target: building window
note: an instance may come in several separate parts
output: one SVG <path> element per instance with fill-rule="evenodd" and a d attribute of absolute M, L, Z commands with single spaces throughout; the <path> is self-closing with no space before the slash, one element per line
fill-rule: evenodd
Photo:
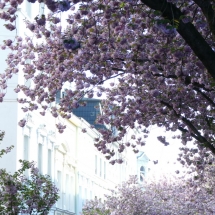
<path fill-rule="evenodd" d="M 52 174 L 52 150 L 50 149 L 48 149 L 48 154 L 47 158 L 48 156 L 47 162 L 48 160 L 47 167 L 47 173 L 51 178 Z"/>
<path fill-rule="evenodd" d="M 29 18 L 31 18 L 32 12 L 31 8 L 32 4 L 27 1 L 26 2 L 26 6 L 25 4 L 26 8 L 26 12 Z"/>
<path fill-rule="evenodd" d="M 85 204 L 88 198 L 88 193 L 87 195 L 88 191 L 87 193 L 87 188 L 85 188 L 84 199 L 84 204 Z"/>
<path fill-rule="evenodd" d="M 140 181 L 142 182 L 144 178 L 145 174 L 145 169 L 142 165 L 140 168 Z"/>
<path fill-rule="evenodd" d="M 70 195 L 69 202 L 69 209 L 70 211 L 74 211 L 74 195 L 75 197 L 74 193 L 75 195 L 74 188 L 74 181 L 72 176 L 70 177 L 69 186 Z"/>
<path fill-rule="evenodd" d="M 57 181 L 58 187 L 58 188 L 61 192 L 62 187 L 61 189 L 61 171 L 57 171 L 57 179 L 58 183 Z"/>
<path fill-rule="evenodd" d="M 24 136 L 24 152 L 23 159 L 28 161 L 29 159 L 29 136 L 25 135 Z"/>
<path fill-rule="evenodd" d="M 65 201 L 67 202 L 65 202 L 66 208 L 68 211 L 70 208 L 70 187 L 69 180 L 69 176 L 70 175 L 66 174 L 66 179 L 65 186 L 64 190 L 65 190 L 66 197 Z"/>
<path fill-rule="evenodd" d="M 61 99 L 61 90 L 58 90 L 56 94 L 55 99 L 56 103 L 59 104 Z M 64 98 L 64 93 L 63 96 Z"/>
<path fill-rule="evenodd" d="M 117 130 L 115 126 L 112 126 L 111 128 L 112 134 L 115 138 L 117 135 Z"/>
<path fill-rule="evenodd" d="M 104 171 L 103 169 L 104 175 L 104 179 L 106 179 L 106 161 L 104 161 Z"/>
<path fill-rule="evenodd" d="M 57 186 L 59 190 L 59 196 L 61 198 L 59 198 L 57 203 L 57 207 L 61 208 L 62 206 L 62 196 L 63 198 L 62 193 L 62 178 L 61 171 L 57 171 Z"/>
<path fill-rule="evenodd" d="M 95 155 L 95 174 L 97 174 L 97 155 Z"/>
<path fill-rule="evenodd" d="M 100 177 L 102 177 L 102 159 L 100 157 L 100 164 L 99 162 L 100 166 Z"/>
<path fill-rule="evenodd" d="M 39 171 L 41 174 L 44 174 L 43 170 L 44 171 L 43 165 L 44 165 L 43 161 L 44 163 L 44 146 L 46 138 L 45 136 L 39 135 L 38 144 L 38 158 L 37 162 Z M 46 162 L 45 165 L 47 164 Z"/>
<path fill-rule="evenodd" d="M 24 135 L 23 148 L 24 149 L 23 154 L 23 160 L 29 161 L 29 139 L 30 139 L 28 135 Z M 28 177 L 29 175 L 29 171 L 30 170 L 26 169 L 24 174 Z"/>
<path fill-rule="evenodd" d="M 42 173 L 42 169 L 43 155 L 42 157 L 43 150 L 43 146 L 40 142 L 38 145 L 38 168 L 41 174 Z"/>
<path fill-rule="evenodd" d="M 79 210 L 83 209 L 82 208 L 82 188 L 83 187 L 79 186 Z"/>

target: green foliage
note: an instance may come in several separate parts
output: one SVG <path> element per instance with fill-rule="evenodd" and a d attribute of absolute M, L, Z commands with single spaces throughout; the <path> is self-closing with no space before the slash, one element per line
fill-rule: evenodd
<path fill-rule="evenodd" d="M 0 141 L 2 141 L 5 134 L 5 132 L 0 131 Z"/>
<path fill-rule="evenodd" d="M 119 6 L 120 8 L 124 8 L 125 7 L 125 3 L 123 2 L 121 2 Z"/>

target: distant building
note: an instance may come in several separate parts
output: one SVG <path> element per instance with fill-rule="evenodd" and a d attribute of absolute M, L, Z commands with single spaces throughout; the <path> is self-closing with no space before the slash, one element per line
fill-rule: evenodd
<path fill-rule="evenodd" d="M 149 159 L 144 152 L 140 151 L 137 156 L 137 174 L 139 183 L 143 183 L 144 179 L 144 177 L 145 179 L 149 171 L 148 165 L 149 161 Z"/>
<path fill-rule="evenodd" d="M 72 110 L 75 115 L 84 119 L 91 125 L 95 127 L 97 129 L 106 129 L 105 125 L 100 124 L 96 123 L 96 120 L 97 116 L 102 114 L 101 100 L 100 99 L 90 98 L 85 98 L 81 99 L 81 102 L 83 102 L 86 104 L 83 106 L 80 105 L 77 109 Z"/>
<path fill-rule="evenodd" d="M 108 189 L 112 189 L 118 184 L 128 179 L 129 175 L 136 175 L 136 156 L 131 150 L 124 153 L 123 157 L 125 161 L 123 164 L 119 164 L 111 165 L 101 152 L 98 151 L 94 145 L 94 139 L 100 135 L 98 130 L 90 128 L 90 124 L 83 119 L 74 115 L 68 120 L 64 120 L 64 123 L 67 127 L 63 134 L 59 134 L 55 126 L 55 120 L 49 112 L 44 117 L 35 111 L 23 117 L 28 121 L 26 126 L 22 128 L 17 125 L 20 118 L 24 116 L 19 109 L 18 103 L 14 100 L 13 104 L 7 100 L 0 104 L 0 129 L 6 132 L 5 137 L 0 146 L 0 148 L 6 148 L 7 146 L 14 145 L 14 149 L 9 153 L 5 155 L 1 158 L 0 167 L 12 172 L 17 171 L 20 167 L 19 159 L 24 159 L 30 161 L 35 161 L 37 167 L 42 174 L 48 174 L 59 189 L 60 198 L 48 215 L 79 215 L 86 200 L 94 199 L 95 197 L 104 199 L 104 194 L 109 193 Z M 7 114 L 9 108 L 13 112 L 18 112 L 16 117 Z M 81 129 L 86 128 L 87 132 L 83 133 Z M 26 171 L 26 176 L 29 177 L 29 171 Z M 116 159 L 121 155 L 116 153 Z"/>
<path fill-rule="evenodd" d="M 97 129 L 110 129 L 108 125 L 107 126 L 99 124 L 96 123 L 96 120 L 97 116 L 101 115 L 102 113 L 101 99 L 89 98 L 83 98 L 80 100 L 86 104 L 82 106 L 81 105 L 76 109 L 72 110 L 75 115 L 84 119 L 91 125 L 92 125 Z M 136 160 L 137 164 L 137 173 L 136 173 L 138 177 L 139 183 L 142 183 L 146 177 L 149 171 L 148 165 L 149 161 L 149 160 L 145 153 L 141 151 L 137 154 Z M 126 135 L 124 139 L 129 139 L 129 135 L 130 136 L 135 133 L 139 133 L 137 132 L 139 131 L 129 130 L 128 135 Z M 117 131 L 115 127 L 112 127 L 111 129 L 114 135 L 117 136 Z M 124 180 L 124 179 L 125 178 L 121 179 Z M 116 116 L 111 116 L 114 117 Z M 122 166 L 124 165 L 123 163 Z"/>

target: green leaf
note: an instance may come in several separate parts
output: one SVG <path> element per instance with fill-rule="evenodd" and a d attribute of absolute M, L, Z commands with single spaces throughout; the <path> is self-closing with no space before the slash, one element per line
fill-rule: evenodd
<path fill-rule="evenodd" d="M 159 11 L 154 11 L 154 15 L 159 16 L 163 14 Z"/>
<path fill-rule="evenodd" d="M 126 7 L 125 6 L 125 2 L 121 2 L 119 7 L 122 8 Z"/>

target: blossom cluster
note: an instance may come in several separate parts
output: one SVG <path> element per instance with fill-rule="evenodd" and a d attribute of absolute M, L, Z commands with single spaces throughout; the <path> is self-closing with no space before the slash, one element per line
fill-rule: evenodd
<path fill-rule="evenodd" d="M 22 213 L 31 215 L 36 214 L 38 215 L 47 214 L 59 198 L 58 191 L 57 187 L 52 183 L 50 176 L 41 174 L 38 169 L 33 162 L 22 160 L 18 160 L 21 164 L 21 168 L 12 174 L 7 172 L 6 169 L 0 169 L 0 210 L 1 214 L 9 214 L 14 215 Z M 0 157 L 12 150 L 13 146 L 11 146 L 4 149 L 0 150 Z M 4 132 L 0 132 L 0 140 L 2 140 L 4 136 Z M 29 175 L 25 174 L 29 171 Z"/>
<path fill-rule="evenodd" d="M 83 215 L 93 215 L 97 214 L 104 215 L 129 215 L 133 214 L 138 215 L 183 215 L 188 214 L 205 215 L 214 214 L 215 210 L 214 203 L 215 203 L 214 192 L 214 167 L 210 166 L 204 173 L 207 179 L 208 180 L 203 180 L 196 177 L 192 177 L 184 179 L 184 176 L 179 178 L 171 178 L 164 177 L 158 180 L 145 181 L 142 185 L 139 184 L 136 176 L 130 176 L 129 180 L 118 186 L 110 194 L 105 196 L 104 201 L 97 199 L 91 200 L 86 203 L 83 209 Z"/>
<path fill-rule="evenodd" d="M 6 214 L 14 214 L 23 213 L 31 215 L 36 214 L 47 214 L 51 208 L 59 198 L 58 194 L 58 190 L 51 180 L 49 176 L 44 175 L 40 174 L 38 170 L 32 162 L 24 161 L 19 160 L 22 164 L 22 168 L 13 174 L 8 173 L 5 169 L 0 169 L 0 192 L 1 190 L 0 197 L 0 209 L 1 213 Z M 30 176 L 29 178 L 25 176 L 25 171 L 30 171 Z"/>
<path fill-rule="evenodd" d="M 126 147 L 132 147 L 134 152 L 138 152 L 136 145 L 145 145 L 145 141 L 152 125 L 166 128 L 166 132 L 180 130 L 182 134 L 177 136 L 185 146 L 190 141 L 195 141 L 195 147 L 191 149 L 182 149 L 182 155 L 179 159 L 181 163 L 196 164 L 200 166 L 211 162 L 207 157 L 203 157 L 202 164 L 200 165 L 198 159 L 207 154 L 215 154 L 214 120 L 215 116 L 215 96 L 214 33 L 214 1 L 205 1 L 206 7 L 194 0 L 165 1 L 161 0 L 148 1 L 104 0 L 84 0 L 62 1 L 44 0 L 45 4 L 51 13 L 37 16 L 35 21 L 25 20 L 26 26 L 31 32 L 25 38 L 18 37 L 13 41 L 9 39 L 4 42 L 2 48 L 11 50 L 6 60 L 8 66 L 0 80 L 0 101 L 3 101 L 6 92 L 8 79 L 19 72 L 21 68 L 26 80 L 32 80 L 32 86 L 20 85 L 15 88 L 16 93 L 23 92 L 26 97 L 18 101 L 23 104 L 23 111 L 33 111 L 39 109 L 42 116 L 49 109 L 54 117 L 60 115 L 64 118 L 69 118 L 73 109 L 78 108 L 80 99 L 84 96 L 89 97 L 105 95 L 106 99 L 103 102 L 103 114 L 96 119 L 99 124 L 108 124 L 119 132 L 115 137 L 110 130 L 101 130 L 102 137 L 96 141 L 97 148 L 109 159 L 114 157 L 111 143 L 118 143 L 118 150 L 121 154 Z M 57 106 L 53 106 L 56 95 L 68 82 L 72 88 L 67 89 L 65 95 Z M 6 20 L 10 19 L 20 1 L 12 0 L 9 2 L 15 9 L 2 13 L 0 18 Z M 131 137 L 130 141 L 122 142 L 129 128 L 141 131 L 140 136 Z M 62 20 L 59 14 L 67 11 L 67 17 Z M 64 127 L 57 124 L 58 131 L 63 132 Z M 159 137 L 162 143 L 168 145 L 164 138 Z M 122 162 L 111 159 L 111 163 Z M 19 125 L 25 126 L 24 119 Z M 8 25 L 6 27 L 12 30 L 12 26 Z M 63 23 L 67 23 L 66 27 L 62 27 Z M 105 85 L 108 80 L 109 86 Z M 190 153 L 183 153 L 188 150 Z"/>

